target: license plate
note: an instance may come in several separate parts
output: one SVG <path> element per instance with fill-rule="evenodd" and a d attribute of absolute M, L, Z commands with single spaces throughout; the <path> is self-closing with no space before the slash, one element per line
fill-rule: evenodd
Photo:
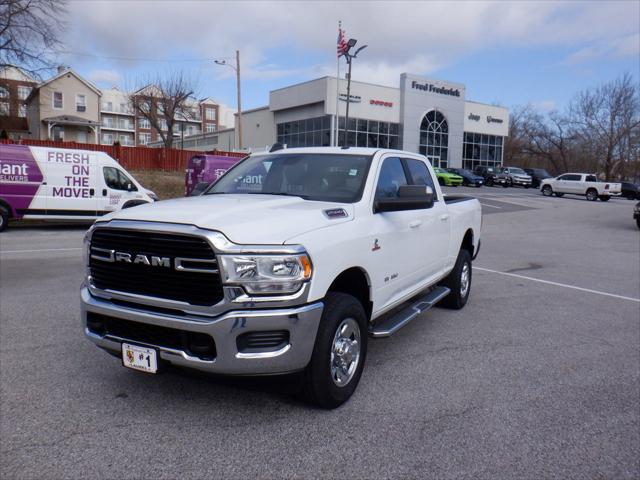
<path fill-rule="evenodd" d="M 122 360 L 125 367 L 149 373 L 157 373 L 157 351 L 152 348 L 144 347 L 123 343 L 122 346 Z"/>

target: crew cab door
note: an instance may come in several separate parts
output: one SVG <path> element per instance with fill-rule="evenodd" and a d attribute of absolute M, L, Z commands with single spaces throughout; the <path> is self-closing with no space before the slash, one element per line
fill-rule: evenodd
<path fill-rule="evenodd" d="M 415 258 L 420 260 L 416 262 L 417 272 L 417 279 L 422 280 L 431 279 L 439 276 L 446 265 L 449 248 L 451 221 L 447 206 L 441 195 L 435 198 L 432 208 L 414 210 L 418 221 L 412 225 L 414 230 L 419 234 L 419 241 L 412 245 Z M 437 192 L 433 178 L 424 162 L 418 159 L 404 158 L 404 162 L 411 185 L 422 185 L 431 187 L 436 196 Z"/>

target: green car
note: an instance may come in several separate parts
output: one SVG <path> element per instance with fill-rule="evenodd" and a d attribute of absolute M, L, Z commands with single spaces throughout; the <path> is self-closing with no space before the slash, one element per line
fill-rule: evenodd
<path fill-rule="evenodd" d="M 445 170 L 438 167 L 433 167 L 436 174 L 438 181 L 440 185 L 449 186 L 458 186 L 462 185 L 463 181 L 463 177 L 449 172 Z"/>

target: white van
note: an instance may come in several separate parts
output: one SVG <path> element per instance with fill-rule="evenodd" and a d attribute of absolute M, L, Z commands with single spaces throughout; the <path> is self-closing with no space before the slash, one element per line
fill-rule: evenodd
<path fill-rule="evenodd" d="M 20 145 L 0 145 L 0 231 L 5 228 L 9 219 L 54 219 L 58 220 L 81 219 L 91 220 L 108 213 L 122 209 L 155 201 L 157 197 L 154 193 L 146 189 L 117 162 L 104 152 L 42 147 L 32 147 Z"/>

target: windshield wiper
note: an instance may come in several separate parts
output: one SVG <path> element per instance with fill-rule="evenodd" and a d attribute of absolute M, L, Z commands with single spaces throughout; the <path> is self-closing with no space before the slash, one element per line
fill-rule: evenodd
<path fill-rule="evenodd" d="M 311 197 L 308 195 L 296 194 L 285 192 L 252 192 L 250 193 L 261 195 L 274 195 L 289 196 L 298 197 L 307 200 Z"/>

